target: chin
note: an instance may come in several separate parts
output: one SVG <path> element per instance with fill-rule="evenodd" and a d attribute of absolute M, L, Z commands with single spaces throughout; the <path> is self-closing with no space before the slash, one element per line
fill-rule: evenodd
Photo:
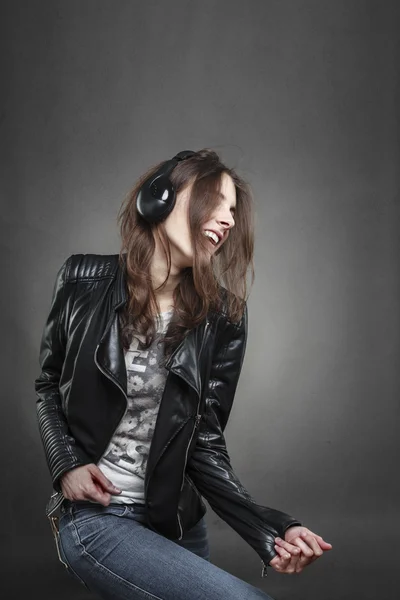
<path fill-rule="evenodd" d="M 184 248 L 180 245 L 179 252 L 179 257 L 177 263 L 181 269 L 190 267 L 191 268 L 193 267 L 194 259 L 194 253 L 191 247 L 187 248 L 187 247 Z M 204 262 L 207 263 L 210 261 L 214 253 L 212 249 L 206 249 L 202 253 Z"/>

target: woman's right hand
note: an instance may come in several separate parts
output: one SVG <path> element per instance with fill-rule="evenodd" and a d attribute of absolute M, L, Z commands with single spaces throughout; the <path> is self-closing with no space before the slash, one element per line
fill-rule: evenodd
<path fill-rule="evenodd" d="M 76 467 L 64 473 L 61 478 L 60 482 L 61 488 L 64 498 L 73 501 L 83 500 L 97 502 L 105 506 L 110 503 L 111 495 L 120 494 L 121 490 L 113 485 L 105 476 L 95 463 Z"/>

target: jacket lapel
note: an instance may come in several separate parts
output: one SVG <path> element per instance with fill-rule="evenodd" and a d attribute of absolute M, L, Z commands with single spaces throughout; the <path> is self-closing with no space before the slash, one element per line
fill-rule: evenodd
<path fill-rule="evenodd" d="M 198 350 L 201 346 L 201 335 L 200 328 L 190 330 L 186 336 L 177 347 L 169 358 L 166 364 L 166 368 L 182 378 L 186 383 L 192 387 L 199 397 L 201 393 L 201 371 L 199 363 L 199 352 Z"/>
<path fill-rule="evenodd" d="M 125 396 L 127 395 L 127 377 L 121 332 L 120 329 L 118 312 L 113 312 L 105 330 L 96 349 L 95 356 L 95 361 L 105 375 L 112 378 L 119 388 L 121 388 Z"/>
<path fill-rule="evenodd" d="M 125 268 L 118 265 L 116 272 L 112 303 L 111 316 L 100 339 L 96 353 L 96 359 L 102 369 L 108 372 L 109 374 L 124 391 L 126 396 L 127 390 L 127 376 L 118 313 L 118 309 L 126 304 L 128 296 L 126 283 Z M 192 387 L 199 397 L 201 393 L 201 370 L 198 363 L 199 357 L 199 350 L 202 344 L 202 328 L 195 328 L 188 333 L 169 358 L 166 364 L 166 368 L 182 378 L 188 385 Z"/>

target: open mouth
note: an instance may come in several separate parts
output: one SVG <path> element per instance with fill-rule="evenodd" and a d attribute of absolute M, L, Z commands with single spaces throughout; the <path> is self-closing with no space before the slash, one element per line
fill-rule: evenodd
<path fill-rule="evenodd" d="M 216 246 L 218 245 L 220 240 L 218 235 L 213 232 L 207 231 L 207 229 L 204 233 L 205 237 L 207 238 L 211 245 L 215 247 Z"/>
<path fill-rule="evenodd" d="M 210 245 L 214 247 L 218 245 L 210 238 L 207 238 L 209 243 L 210 243 Z"/>

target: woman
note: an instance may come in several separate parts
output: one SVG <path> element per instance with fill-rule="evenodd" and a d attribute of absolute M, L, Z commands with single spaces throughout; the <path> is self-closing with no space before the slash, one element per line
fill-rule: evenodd
<path fill-rule="evenodd" d="M 198 152 L 185 151 L 145 173 L 127 198 L 120 214 L 122 245 L 120 255 L 72 255 L 65 261 L 57 276 L 50 313 L 43 334 L 40 353 L 41 373 L 36 381 L 38 422 L 54 489 L 46 511 L 52 523 L 59 556 L 69 573 L 102 598 L 222 599 L 269 598 L 267 594 L 213 565 L 209 560 L 204 497 L 215 512 L 252 546 L 262 560 L 264 576 L 267 564 L 280 573 L 299 572 L 332 546 L 286 513 L 256 504 L 234 473 L 226 447 L 224 435 L 244 357 L 247 338 L 246 276 L 250 266 L 253 278 L 253 217 L 249 186 L 233 171 L 222 164 L 216 153 L 206 149 Z"/>

